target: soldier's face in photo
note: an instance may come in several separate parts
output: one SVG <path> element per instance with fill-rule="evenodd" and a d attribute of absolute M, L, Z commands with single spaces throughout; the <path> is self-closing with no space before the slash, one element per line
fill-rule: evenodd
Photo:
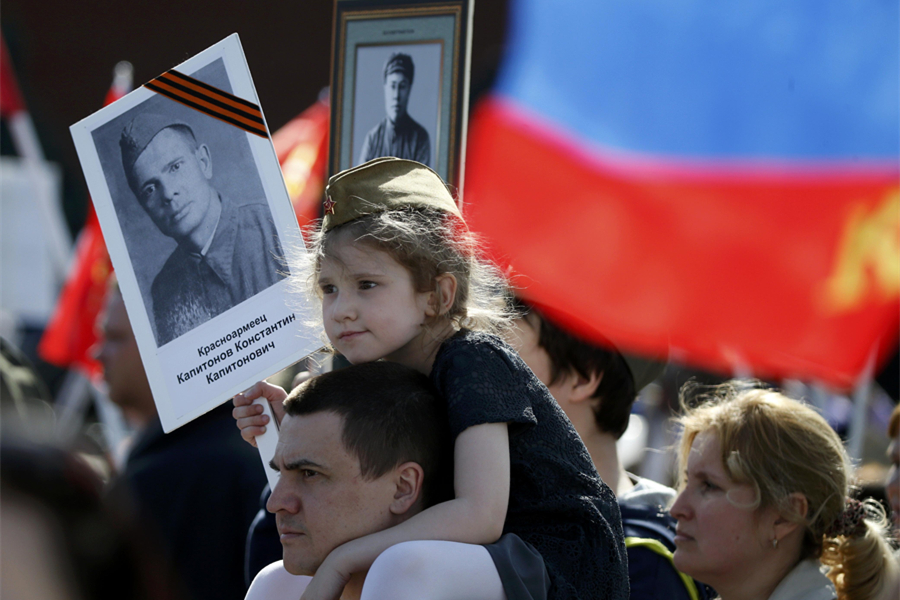
<path fill-rule="evenodd" d="M 389 74 L 385 80 L 384 88 L 386 113 L 388 117 L 392 122 L 396 122 L 397 118 L 401 117 L 406 114 L 411 86 L 408 78 L 402 72 L 394 72 Z"/>
<path fill-rule="evenodd" d="M 204 144 L 196 147 L 188 134 L 171 127 L 162 130 L 154 137 L 135 162 L 133 170 L 137 199 L 162 233 L 176 240 L 185 239 L 201 225 L 209 209 L 215 192 L 210 183 L 212 171 L 208 148 Z"/>

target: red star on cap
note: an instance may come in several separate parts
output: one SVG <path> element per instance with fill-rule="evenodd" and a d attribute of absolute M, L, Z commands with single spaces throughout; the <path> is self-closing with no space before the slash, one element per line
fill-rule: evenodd
<path fill-rule="evenodd" d="M 324 210 L 324 214 L 329 215 L 334 215 L 334 208 L 335 202 L 329 195 L 323 203 Z"/>

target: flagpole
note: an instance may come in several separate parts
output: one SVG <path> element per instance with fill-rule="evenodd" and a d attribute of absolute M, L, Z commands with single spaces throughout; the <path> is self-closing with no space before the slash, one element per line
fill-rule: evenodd
<path fill-rule="evenodd" d="M 849 427 L 847 445 L 848 455 L 854 460 L 862 459 L 863 445 L 867 421 L 869 401 L 870 400 L 876 357 L 878 353 L 879 344 L 877 341 L 872 347 L 865 366 L 852 395 L 853 407 L 852 420 Z"/>
<path fill-rule="evenodd" d="M 67 226 L 64 221 L 60 206 L 54 202 L 52 191 L 47 175 L 45 158 L 33 122 L 22 97 L 4 41 L 2 45 L 2 64 L 7 73 L 3 80 L 4 86 L 9 88 L 3 93 L 14 98 L 10 105 L 13 110 L 7 117 L 7 122 L 14 145 L 21 159 L 31 183 L 35 201 L 38 205 L 45 229 L 45 239 L 48 245 L 51 262 L 57 281 L 61 284 L 65 279 L 72 252 L 72 239 Z"/>
<path fill-rule="evenodd" d="M 70 368 L 55 401 L 59 416 L 57 432 L 63 440 L 69 441 L 77 434 L 84 420 L 84 415 L 89 402 L 93 401 L 97 414 L 113 456 L 128 432 L 120 411 L 107 400 L 105 395 L 87 373 L 90 369 L 88 362 L 89 349 L 84 345 L 83 349 L 79 348 L 77 356 L 72 356 L 71 332 L 66 321 L 74 319 L 87 319 L 93 324 L 100 308 L 82 304 L 77 312 L 66 312 L 62 307 L 66 306 L 67 286 L 63 288 L 56 312 L 62 320 L 52 319 L 46 330 L 38 350 L 44 360 Z M 65 268 L 65 280 L 76 278 L 87 269 L 93 271 L 96 264 L 80 265 L 78 261 L 95 261 L 97 256 L 89 250 L 100 234 L 93 211 L 93 206 L 89 203 L 87 223 L 79 235 L 79 245 L 83 249 L 73 256 L 73 264 Z M 115 65 L 113 82 L 105 98 L 104 105 L 112 103 L 131 91 L 133 78 L 133 68 L 130 62 L 122 61 Z M 48 356 L 47 346 L 56 347 L 60 345 L 66 347 L 61 358 Z M 63 326 L 63 333 L 48 334 L 59 325 Z M 93 285 L 107 286 L 108 273 L 102 281 Z M 48 337 L 53 338 L 53 343 L 48 343 Z"/>

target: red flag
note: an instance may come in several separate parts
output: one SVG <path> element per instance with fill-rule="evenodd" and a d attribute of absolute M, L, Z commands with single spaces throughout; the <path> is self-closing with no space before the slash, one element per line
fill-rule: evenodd
<path fill-rule="evenodd" d="M 313 220 L 319 217 L 319 209 L 325 182 L 329 119 L 329 110 L 327 99 L 318 101 L 273 134 L 272 138 L 288 192 L 302 230 Z"/>
<path fill-rule="evenodd" d="M 38 353 L 45 361 L 63 367 L 76 367 L 92 377 L 100 374 L 103 367 L 93 358 L 91 349 L 98 341 L 96 321 L 104 305 L 112 267 L 92 203 L 88 206 L 88 216 L 77 242 L 74 263 L 59 298 L 56 309 L 48 324 L 38 347 Z M 127 94 L 131 87 L 131 65 L 127 63 L 118 63 L 113 84 L 106 97 L 105 106 Z"/>
<path fill-rule="evenodd" d="M 748 372 L 760 377 L 816 380 L 846 389 L 893 352 L 900 332 L 900 170 L 897 3 L 883 3 L 861 12 L 841 0 L 800 3 L 760 0 L 750 20 L 734 5 L 704 11 L 678 0 L 650 0 L 640 3 L 516 0 L 510 3 L 509 43 L 492 97 L 475 112 L 469 136 L 465 198 L 467 221 L 521 277 L 522 294 L 586 338 L 611 341 L 622 350 L 659 356 L 668 353 L 680 362 L 730 374 Z M 822 61 L 821 56 L 840 56 L 840 61 Z"/>
<path fill-rule="evenodd" d="M 633 352 L 659 356 L 671 352 L 678 361 L 729 374 L 749 371 L 758 377 L 814 379 L 842 388 L 853 388 L 872 354 L 880 365 L 896 347 L 900 321 L 898 294 L 900 287 L 900 195 L 895 174 L 836 172 L 806 178 L 743 176 L 728 172 L 716 177 L 659 173 L 633 178 L 634 172 L 597 168 L 597 161 L 571 156 L 560 158 L 549 134 L 544 145 L 533 142 L 538 128 L 510 118 L 511 110 L 485 103 L 476 117 L 469 147 L 466 218 L 472 228 L 488 235 L 499 262 L 511 265 L 520 276 L 521 294 L 559 322 L 589 339 L 608 340 Z"/>
<path fill-rule="evenodd" d="M 55 311 L 48 324 L 38 347 L 39 354 L 45 361 L 63 367 L 73 366 L 92 376 L 99 375 L 102 366 L 92 357 L 91 349 L 98 341 L 95 323 L 104 305 L 108 283 L 112 268 L 96 215 L 91 204 L 86 224 L 77 241 L 74 267 L 62 291 Z"/>

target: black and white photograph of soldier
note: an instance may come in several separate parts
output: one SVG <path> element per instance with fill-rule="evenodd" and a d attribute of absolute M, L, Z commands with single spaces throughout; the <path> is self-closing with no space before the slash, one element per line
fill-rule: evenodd
<path fill-rule="evenodd" d="M 94 131 L 94 138 L 129 254 L 159 347 L 168 343 L 280 281 L 287 275 L 282 249 L 260 178 L 244 131 L 159 95 L 154 97 Z M 191 76 L 231 93 L 226 74 L 220 60 Z"/>
<path fill-rule="evenodd" d="M 414 160 L 430 166 L 435 165 L 434 145 L 440 111 L 440 89 L 441 43 L 426 43 L 394 46 L 358 46 L 357 51 L 353 139 L 354 156 L 359 158 L 354 164 L 361 164 L 374 158 L 390 156 Z"/>

